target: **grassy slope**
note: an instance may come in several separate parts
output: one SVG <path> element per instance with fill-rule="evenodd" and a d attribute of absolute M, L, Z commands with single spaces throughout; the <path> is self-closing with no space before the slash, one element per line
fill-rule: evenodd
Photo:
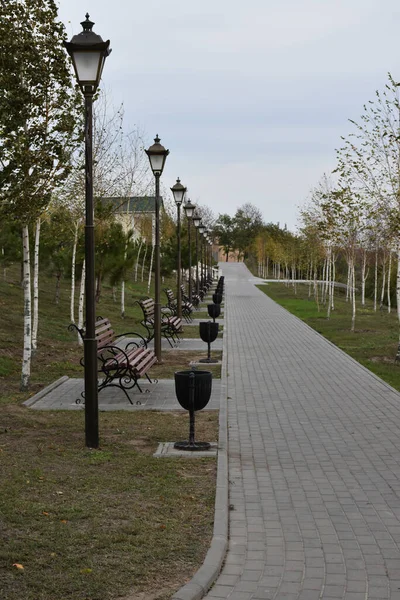
<path fill-rule="evenodd" d="M 61 281 L 61 297 L 58 306 L 54 301 L 56 281 L 42 275 L 40 281 L 38 352 L 32 364 L 31 389 L 30 395 L 61 376 L 65 375 L 78 377 L 83 375 L 79 361 L 84 351 L 76 342 L 77 335 L 68 331 L 70 320 L 69 314 L 70 282 L 66 280 Z M 23 333 L 23 301 L 18 269 L 8 272 L 6 281 L 0 280 L 0 307 L 3 317 L 0 321 L 0 403 L 11 396 L 18 400 L 26 396 L 19 395 L 19 389 L 22 355 Z M 114 303 L 111 289 L 105 285 L 100 301 L 96 307 L 96 313 L 109 318 L 117 334 L 133 332 L 144 334 L 145 330 L 140 324 L 142 317 L 142 311 L 135 301 L 147 295 L 147 282 L 134 284 L 130 283 L 126 284 L 125 319 L 120 318 L 120 298 Z M 184 337 L 199 337 L 198 327 L 184 326 Z M 172 376 L 173 368 L 169 370 L 169 374 L 158 367 L 155 377 Z M 174 281 L 165 281 L 161 288 L 174 285 Z M 166 302 L 166 295 L 162 292 L 161 303 Z M 149 295 L 154 295 L 154 291 L 151 287 Z M 208 347 L 204 343 L 204 356 Z"/>
<path fill-rule="evenodd" d="M 84 447 L 83 412 L 33 411 L 20 404 L 26 397 L 62 375 L 83 376 L 79 362 L 82 352 L 74 335 L 66 330 L 69 323 L 69 283 L 63 280 L 60 304 L 54 305 L 55 280 L 42 276 L 40 287 L 40 314 L 38 351 L 32 366 L 32 384 L 29 394 L 19 392 L 22 346 L 22 292 L 18 279 L 19 271 L 8 272 L 6 281 L 0 281 L 0 405 L 0 528 L 2 543 L 0 547 L 0 597 L 6 600 L 104 600 L 145 591 L 156 600 L 168 598 L 188 579 L 201 564 L 211 540 L 215 483 L 215 460 L 156 459 L 152 456 L 159 442 L 188 438 L 188 418 L 186 413 L 100 413 L 101 448 L 92 452 Z M 97 313 L 109 317 L 117 332 L 138 331 L 141 312 L 133 301 L 147 294 L 146 284 L 129 285 L 126 294 L 126 318 L 121 320 L 118 303 L 113 302 L 111 290 L 106 288 L 97 308 Z M 218 414 L 202 412 L 196 418 L 197 439 L 216 440 L 218 435 Z M 188 328 L 195 336 L 198 328 Z"/>
<path fill-rule="evenodd" d="M 263 286 L 259 286 L 261 290 L 289 311 L 297 316 L 355 359 L 391 385 L 400 391 L 400 364 L 394 361 L 397 349 L 399 337 L 399 327 L 395 310 L 388 314 L 387 309 L 375 312 L 371 301 L 367 301 L 366 306 L 362 308 L 358 300 L 357 307 L 355 333 L 350 332 L 351 322 L 351 304 L 345 301 L 344 293 L 335 291 L 335 310 L 331 312 L 331 317 L 328 321 L 326 307 L 320 306 L 319 313 L 316 303 L 308 298 L 308 285 L 298 283 L 296 295 L 292 286 L 287 286 L 280 283 L 275 283 Z"/>

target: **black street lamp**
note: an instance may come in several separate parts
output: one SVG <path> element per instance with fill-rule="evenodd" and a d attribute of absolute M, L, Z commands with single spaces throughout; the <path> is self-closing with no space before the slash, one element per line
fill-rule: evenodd
<path fill-rule="evenodd" d="M 202 224 L 201 223 L 198 229 L 200 236 L 200 241 L 201 271 L 201 284 L 203 288 L 205 284 L 204 269 L 204 232 L 206 231 L 206 227 Z"/>
<path fill-rule="evenodd" d="M 188 221 L 188 233 L 189 255 L 189 301 L 192 302 L 192 288 L 191 267 L 191 220 L 193 216 L 195 208 L 195 205 L 191 203 L 189 198 L 187 202 L 183 207 Z"/>
<path fill-rule="evenodd" d="M 206 228 L 203 234 L 204 244 L 204 257 L 205 261 L 204 262 L 204 281 L 208 280 L 207 279 L 208 269 L 208 231 Z"/>
<path fill-rule="evenodd" d="M 160 221 L 159 214 L 160 200 L 159 195 L 160 179 L 169 151 L 160 144 L 160 140 L 157 134 L 154 140 L 155 143 L 145 151 L 149 159 L 152 171 L 155 177 L 155 244 L 154 248 L 155 268 L 155 295 L 154 318 L 154 345 L 157 361 L 161 363 L 161 315 L 160 292 L 161 285 L 160 262 Z"/>
<path fill-rule="evenodd" d="M 194 215 L 193 218 L 193 223 L 196 229 L 196 243 L 195 247 L 196 251 L 196 294 L 199 295 L 199 279 L 198 258 L 198 231 L 201 224 L 201 217 L 198 215 Z"/>
<path fill-rule="evenodd" d="M 98 403 L 97 342 L 95 336 L 96 311 L 95 306 L 95 252 L 94 229 L 93 176 L 93 162 L 92 117 L 93 97 L 98 87 L 106 58 L 112 52 L 109 47 L 110 41 L 103 42 L 102 38 L 91 30 L 94 24 L 89 19 L 89 14 L 86 14 L 86 20 L 81 23 L 83 30 L 72 38 L 70 42 L 64 42 L 65 47 L 72 60 L 77 80 L 85 99 L 85 208 L 86 212 L 85 223 L 85 262 L 86 266 L 85 287 L 85 314 L 86 322 L 84 340 L 84 370 L 85 402 L 85 439 L 87 447 L 95 448 L 99 447 Z"/>
<path fill-rule="evenodd" d="M 212 263 L 213 259 L 212 252 L 212 248 L 213 244 L 212 243 L 212 239 L 210 235 L 208 236 L 209 250 L 209 268 L 208 279 L 211 280 L 212 278 Z"/>
<path fill-rule="evenodd" d="M 174 198 L 177 208 L 177 241 L 178 245 L 177 258 L 177 309 L 178 317 L 182 319 L 182 296 L 181 285 L 182 281 L 181 258 L 181 224 L 180 213 L 181 207 L 187 188 L 182 185 L 178 177 L 174 186 L 170 188 L 173 194 Z"/>

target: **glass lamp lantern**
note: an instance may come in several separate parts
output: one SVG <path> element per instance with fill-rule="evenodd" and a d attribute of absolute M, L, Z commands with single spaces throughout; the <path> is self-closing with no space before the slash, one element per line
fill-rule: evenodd
<path fill-rule="evenodd" d="M 111 52 L 109 47 L 110 41 L 104 42 L 101 37 L 92 31 L 94 23 L 88 19 L 90 14 L 86 13 L 86 21 L 81 22 L 83 30 L 72 38 L 70 42 L 64 42 L 65 47 L 72 60 L 77 80 L 80 87 L 83 93 L 93 95 L 98 87 L 101 77 L 105 61 Z"/>
<path fill-rule="evenodd" d="M 174 200 L 177 206 L 181 206 L 187 190 L 187 188 L 181 184 L 179 177 L 178 177 L 176 182 L 174 186 L 170 188 L 173 194 Z"/>
<path fill-rule="evenodd" d="M 160 143 L 160 139 L 157 134 L 154 140 L 154 144 L 145 151 L 149 159 L 152 170 L 155 176 L 161 176 L 164 168 L 166 159 L 170 151 L 166 149 Z"/>
<path fill-rule="evenodd" d="M 187 203 L 183 206 L 185 213 L 186 217 L 190 220 L 193 216 L 195 208 L 196 208 L 194 204 L 191 203 L 190 199 L 188 199 Z"/>
<path fill-rule="evenodd" d="M 200 216 L 195 214 L 193 217 L 193 223 L 196 228 L 199 228 L 201 224 L 201 218 Z"/>

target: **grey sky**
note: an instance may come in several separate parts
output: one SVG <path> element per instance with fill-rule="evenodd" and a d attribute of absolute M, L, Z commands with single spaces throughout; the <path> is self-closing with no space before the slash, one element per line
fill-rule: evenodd
<path fill-rule="evenodd" d="M 340 144 L 340 136 L 350 133 L 349 117 L 358 120 L 364 103 L 374 98 L 375 90 L 384 88 L 388 71 L 400 81 L 399 4 L 393 0 L 213 0 L 151 0 L 136 2 L 129 0 L 59 0 L 59 14 L 70 36 L 81 31 L 80 24 L 87 10 L 95 23 L 94 31 L 111 42 L 112 52 L 105 65 L 102 82 L 111 93 L 114 105 L 124 101 L 126 130 L 138 124 L 147 132 L 149 146 L 157 132 L 170 153 L 163 176 L 164 186 L 171 187 L 178 176 L 188 188 L 191 199 L 209 206 L 214 212 L 231 214 L 246 201 L 260 207 L 266 221 L 285 223 L 294 231 L 299 206 L 303 204 L 311 187 L 315 186 L 322 175 L 335 167 L 335 150 Z"/>

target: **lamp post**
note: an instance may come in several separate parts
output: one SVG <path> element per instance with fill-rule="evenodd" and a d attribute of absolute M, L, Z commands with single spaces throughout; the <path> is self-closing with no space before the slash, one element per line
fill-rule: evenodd
<path fill-rule="evenodd" d="M 192 302 L 192 290 L 191 269 L 191 227 L 190 229 L 191 224 L 191 220 L 193 216 L 195 208 L 195 205 L 191 203 L 190 198 L 187 202 L 183 207 L 188 221 L 188 233 L 189 255 L 189 301 Z"/>
<path fill-rule="evenodd" d="M 200 252 L 201 260 L 200 258 L 201 266 L 201 284 L 203 288 L 205 283 L 204 272 L 204 232 L 206 231 L 206 227 L 202 224 L 201 223 L 198 229 L 200 236 Z"/>
<path fill-rule="evenodd" d="M 208 231 L 206 228 L 203 234 L 204 242 L 204 281 L 208 280 L 207 279 L 208 267 Z"/>
<path fill-rule="evenodd" d="M 160 177 L 163 171 L 166 159 L 170 151 L 166 149 L 160 144 L 160 139 L 157 134 L 152 145 L 145 151 L 149 159 L 152 171 L 155 177 L 155 244 L 154 248 L 155 268 L 155 295 L 154 318 L 154 345 L 157 361 L 161 363 L 161 316 L 160 293 L 161 282 L 160 269 L 160 227 L 159 208 L 160 202 L 159 195 Z"/>
<path fill-rule="evenodd" d="M 178 246 L 177 251 L 177 307 L 178 318 L 182 318 L 182 306 L 181 275 L 182 277 L 181 268 L 181 226 L 180 213 L 181 207 L 187 188 L 182 185 L 178 177 L 174 186 L 170 188 L 173 194 L 174 199 L 177 207 L 177 242 Z"/>
<path fill-rule="evenodd" d="M 198 230 L 201 224 L 201 217 L 198 215 L 194 215 L 193 218 L 193 223 L 196 229 L 195 250 L 196 248 L 196 294 L 199 295 L 199 279 L 198 258 Z"/>
<path fill-rule="evenodd" d="M 83 30 L 68 42 L 64 42 L 65 47 L 72 60 L 77 80 L 85 99 L 85 214 L 85 262 L 86 266 L 85 287 L 85 313 L 86 323 L 84 341 L 84 377 L 85 399 L 85 442 L 87 447 L 97 448 L 99 444 L 98 411 L 97 344 L 95 336 L 95 253 L 94 230 L 93 179 L 92 123 L 93 119 L 92 115 L 93 97 L 99 85 L 105 61 L 111 52 L 109 48 L 110 41 L 103 42 L 102 38 L 92 31 L 94 23 L 89 20 L 89 14 L 85 14 L 86 20 L 81 23 Z"/>
<path fill-rule="evenodd" d="M 209 257 L 209 268 L 207 276 L 209 280 L 211 279 L 212 275 L 212 244 L 210 235 L 208 235 L 207 239 L 208 243 Z"/>

